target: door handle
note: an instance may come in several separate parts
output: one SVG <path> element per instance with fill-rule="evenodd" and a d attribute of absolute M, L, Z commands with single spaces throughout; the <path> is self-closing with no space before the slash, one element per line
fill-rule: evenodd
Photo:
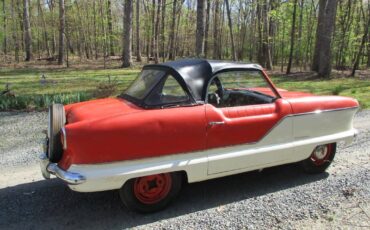
<path fill-rule="evenodd" d="M 218 122 L 214 121 L 213 122 L 209 122 L 210 127 L 211 126 L 219 125 L 223 125 L 226 123 L 223 121 L 216 121 Z"/>

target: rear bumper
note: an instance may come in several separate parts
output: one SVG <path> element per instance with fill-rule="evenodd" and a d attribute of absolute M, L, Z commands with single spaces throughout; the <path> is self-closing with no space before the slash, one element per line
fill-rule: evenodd
<path fill-rule="evenodd" d="M 76 185 L 84 183 L 86 181 L 86 177 L 83 175 L 79 173 L 72 172 L 61 169 L 56 163 L 51 163 L 48 159 L 46 155 L 47 154 L 43 154 L 41 155 L 40 156 L 40 166 L 42 174 L 45 179 L 50 179 L 50 174 L 54 175 L 67 183 L 71 185 Z"/>

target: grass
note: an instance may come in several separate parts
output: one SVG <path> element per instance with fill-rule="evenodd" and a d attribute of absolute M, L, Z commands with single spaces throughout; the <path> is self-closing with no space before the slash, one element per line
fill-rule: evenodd
<path fill-rule="evenodd" d="M 128 69 L 84 70 L 52 69 L 0 69 L 0 92 L 5 89 L 6 84 L 10 84 L 9 88 L 16 97 L 8 97 L 0 96 L 0 111 L 9 110 L 32 109 L 42 109 L 48 107 L 52 102 L 67 104 L 91 99 L 97 97 L 97 93 L 102 94 L 100 91 L 110 82 L 114 83 L 116 94 L 125 90 L 141 69 Z"/>
<path fill-rule="evenodd" d="M 0 96 L 0 111 L 8 110 L 31 109 L 41 109 L 46 108 L 51 102 L 58 102 L 66 104 L 87 100 L 96 97 L 96 91 L 100 90 L 105 83 L 109 82 L 109 75 L 112 82 L 116 85 L 115 94 L 123 91 L 139 73 L 140 68 L 126 69 L 101 69 L 97 70 L 71 69 L 47 69 L 25 68 L 20 69 L 8 68 L 2 68 L 0 71 L 0 92 L 4 89 L 6 84 L 10 84 L 9 88 L 15 94 L 15 98 Z M 284 76 L 272 76 L 273 81 L 277 87 L 291 90 L 309 92 L 321 95 L 340 95 L 353 97 L 360 101 L 362 108 L 370 108 L 370 80 L 361 80 L 357 78 L 343 78 L 323 79 L 305 80 Z M 45 79 L 41 78 L 44 74 Z"/>
<path fill-rule="evenodd" d="M 366 80 L 362 80 L 357 78 L 343 78 L 321 79 L 307 80 L 291 79 L 288 77 L 272 77 L 273 81 L 277 87 L 289 90 L 308 92 L 319 95 L 336 95 L 347 96 L 355 98 L 358 100 L 362 108 L 370 108 L 370 79 Z"/>

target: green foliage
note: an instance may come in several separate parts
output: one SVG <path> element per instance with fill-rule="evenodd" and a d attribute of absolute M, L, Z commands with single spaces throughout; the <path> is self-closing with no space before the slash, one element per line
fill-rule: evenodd
<path fill-rule="evenodd" d="M 334 95 L 338 95 L 343 91 L 346 89 L 346 88 L 341 85 L 336 86 L 333 90 L 332 88 L 332 94 Z"/>
<path fill-rule="evenodd" d="M 92 98 L 92 94 L 87 92 L 79 92 L 75 93 L 64 94 L 42 95 L 25 95 L 12 97 L 8 96 L 0 96 L 0 111 L 19 110 L 26 110 L 43 109 L 48 108 L 51 104 L 55 103 L 68 104 L 84 101 L 88 100 Z"/>

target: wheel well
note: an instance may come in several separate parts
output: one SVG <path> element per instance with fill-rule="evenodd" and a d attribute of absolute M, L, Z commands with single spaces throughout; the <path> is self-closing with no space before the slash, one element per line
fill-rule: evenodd
<path fill-rule="evenodd" d="M 167 172 L 170 173 L 176 173 L 180 174 L 183 183 L 188 183 L 188 179 L 187 172 L 185 171 L 175 171 L 171 172 Z M 122 188 L 128 181 L 136 179 L 138 177 L 134 177 L 132 178 L 131 178 L 125 181 L 125 183 L 123 183 Z"/>
<path fill-rule="evenodd" d="M 178 172 L 182 177 L 183 181 L 182 179 L 183 183 L 188 183 L 188 179 L 187 172 L 185 171 L 178 171 Z"/>

